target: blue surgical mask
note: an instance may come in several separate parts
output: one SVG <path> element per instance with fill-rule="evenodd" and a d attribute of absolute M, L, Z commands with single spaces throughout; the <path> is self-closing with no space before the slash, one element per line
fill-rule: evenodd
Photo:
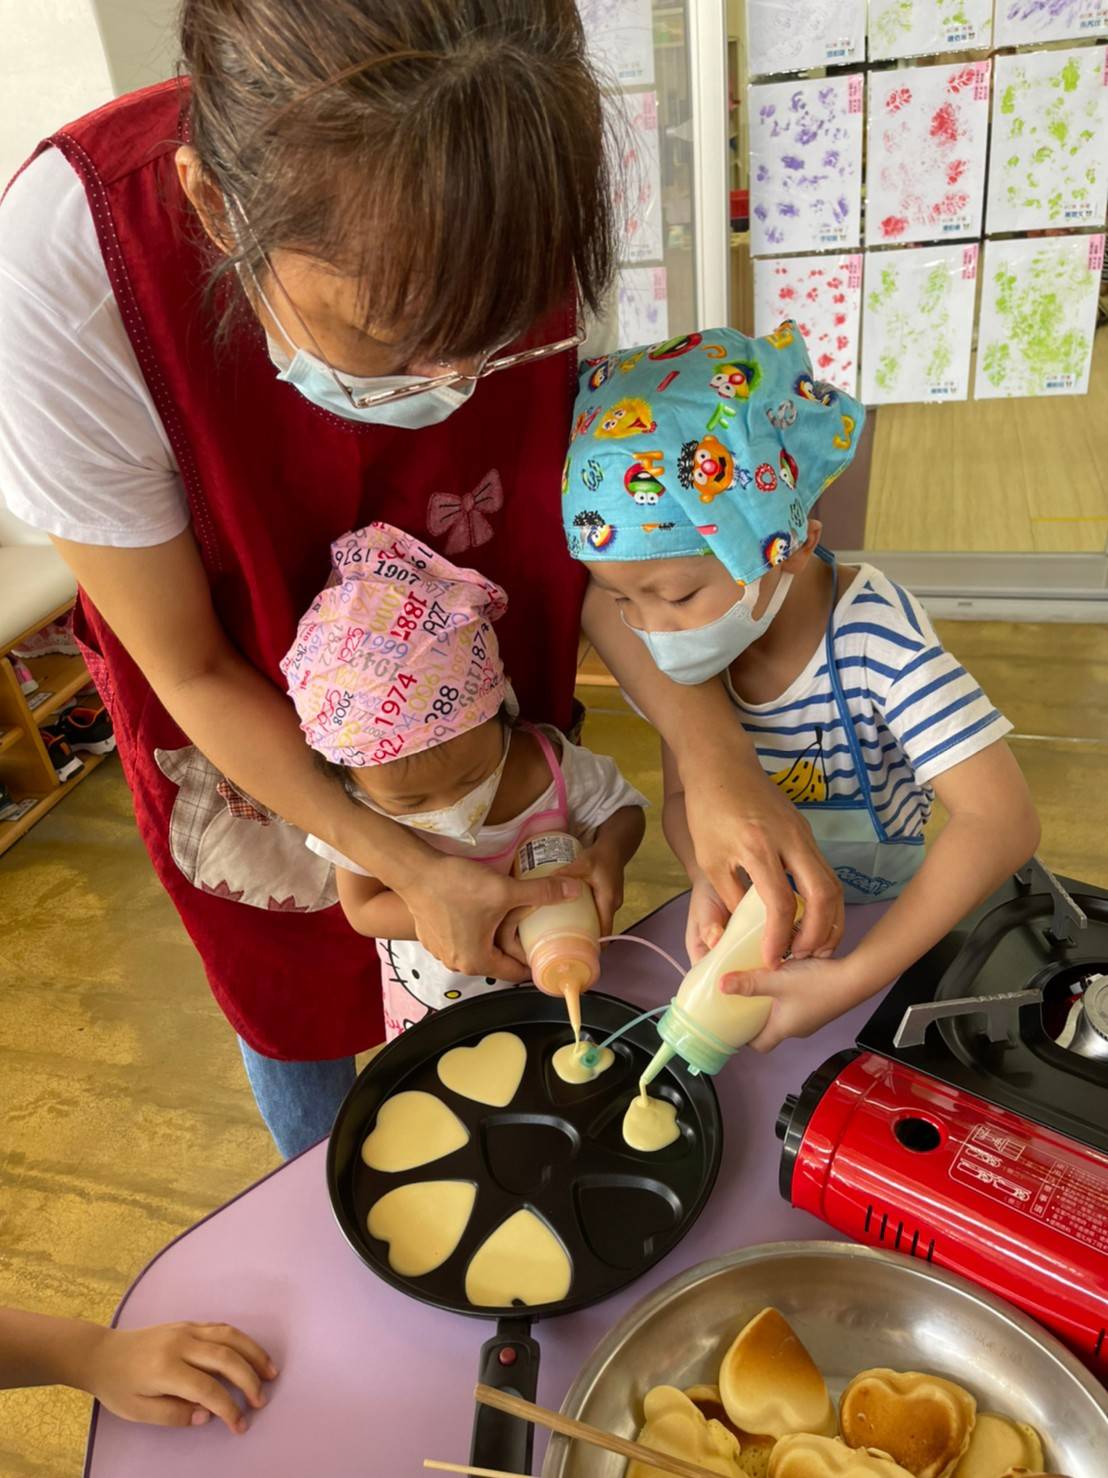
<path fill-rule="evenodd" d="M 469 399 L 473 392 L 474 381 L 462 389 L 456 386 L 428 389 L 416 395 L 361 408 L 354 406 L 344 393 L 328 366 L 303 348 L 296 348 L 291 358 L 284 348 L 267 334 L 268 355 L 279 371 L 278 378 L 292 385 L 308 400 L 320 408 L 347 420 L 412 429 L 420 429 L 443 421 Z M 421 377 L 397 375 L 372 378 L 342 377 L 355 398 L 421 382 Z"/>
<path fill-rule="evenodd" d="M 759 582 L 746 587 L 742 596 L 725 614 L 705 626 L 684 630 L 653 632 L 629 627 L 647 648 L 656 666 L 673 681 L 682 685 L 696 685 L 718 676 L 744 651 L 763 636 L 783 604 L 793 577 L 787 573 L 783 573 L 764 613 L 756 619 L 751 615 L 757 602 Z"/>

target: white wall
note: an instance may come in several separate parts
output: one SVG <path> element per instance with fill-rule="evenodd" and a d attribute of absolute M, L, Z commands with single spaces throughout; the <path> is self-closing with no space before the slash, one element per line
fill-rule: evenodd
<path fill-rule="evenodd" d="M 176 0 L 0 0 L 0 191 L 40 141 L 60 126 L 119 94 L 172 75 L 176 59 Z M 0 489 L 0 544 L 48 542 L 5 510 Z"/>
<path fill-rule="evenodd" d="M 0 179 L 5 185 L 39 141 L 60 125 L 105 102 L 114 94 L 92 0 L 0 0 Z"/>
<path fill-rule="evenodd" d="M 174 74 L 178 57 L 176 34 L 177 0 L 92 0 L 102 35 L 114 92 L 120 94 L 160 81 Z"/>

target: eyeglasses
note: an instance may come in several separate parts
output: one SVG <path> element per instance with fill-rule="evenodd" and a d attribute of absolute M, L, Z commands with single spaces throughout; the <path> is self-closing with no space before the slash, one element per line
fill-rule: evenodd
<path fill-rule="evenodd" d="M 584 342 L 584 330 L 555 342 L 505 355 L 499 352 L 506 346 L 501 345 L 478 360 L 476 368 L 468 373 L 448 370 L 442 375 L 420 379 L 408 385 L 362 394 L 355 393 L 329 361 L 291 296 L 284 287 L 268 259 L 261 253 L 270 273 L 296 317 L 299 325 L 310 341 L 315 354 L 328 371 L 353 408 L 360 410 L 420 395 L 436 389 L 446 389 L 475 382 L 497 372 L 537 361 L 577 348 Z M 295 354 L 298 346 L 289 337 L 254 273 L 249 271 L 254 287 L 277 327 Z M 234 201 L 234 212 L 259 251 L 257 240 L 241 207 Z"/>
<path fill-rule="evenodd" d="M 408 385 L 362 395 L 355 394 L 320 351 L 319 357 L 354 408 L 362 409 L 422 394 L 432 390 L 473 383 L 494 373 L 544 359 L 580 347 L 585 335 L 579 332 L 573 336 L 545 345 L 502 356 L 494 350 L 470 373 L 450 371 L 440 376 L 429 377 Z"/>

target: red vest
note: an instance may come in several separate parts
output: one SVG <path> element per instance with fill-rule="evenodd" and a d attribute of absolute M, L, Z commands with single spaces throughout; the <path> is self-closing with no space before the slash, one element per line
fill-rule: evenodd
<path fill-rule="evenodd" d="M 567 555 L 560 519 L 559 490 L 574 388 L 573 356 L 565 355 L 483 379 L 469 402 L 444 423 L 418 431 L 361 425 L 321 411 L 276 377 L 259 326 L 236 327 L 228 344 L 215 343 L 213 311 L 203 301 L 211 254 L 177 181 L 172 154 L 183 137 L 183 88 L 171 81 L 116 100 L 57 133 L 42 146 L 60 149 L 84 183 L 111 283 L 135 353 L 177 458 L 215 608 L 233 644 L 283 692 L 278 662 L 290 644 L 298 618 L 327 577 L 330 541 L 377 517 L 404 528 L 505 586 L 511 603 L 497 629 L 503 657 L 527 718 L 565 726 L 570 718 L 584 573 Z M 237 1032 L 264 1054 L 296 1060 L 346 1056 L 381 1038 L 381 1007 L 373 945 L 353 933 L 337 907 L 306 914 L 250 907 L 197 889 L 174 863 L 166 841 L 176 790 L 153 762 L 154 749 L 176 749 L 188 743 L 99 614 L 83 596 L 77 623 L 97 684 L 110 707 L 144 843 L 204 962 L 213 993 Z M 550 342 L 574 332 L 568 310 L 542 325 L 533 342 Z"/>

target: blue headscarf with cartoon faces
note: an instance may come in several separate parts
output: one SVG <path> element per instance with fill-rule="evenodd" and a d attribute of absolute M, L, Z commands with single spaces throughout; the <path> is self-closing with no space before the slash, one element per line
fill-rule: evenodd
<path fill-rule="evenodd" d="M 808 515 L 817 498 L 852 459 L 864 422 L 864 409 L 853 397 L 814 378 L 809 357 L 797 325 L 787 320 L 770 336 L 753 340 L 730 328 L 713 329 L 583 362 L 563 486 L 563 521 L 571 555 L 583 561 L 629 561 L 714 553 L 738 582 L 752 583 L 806 540 Z"/>

